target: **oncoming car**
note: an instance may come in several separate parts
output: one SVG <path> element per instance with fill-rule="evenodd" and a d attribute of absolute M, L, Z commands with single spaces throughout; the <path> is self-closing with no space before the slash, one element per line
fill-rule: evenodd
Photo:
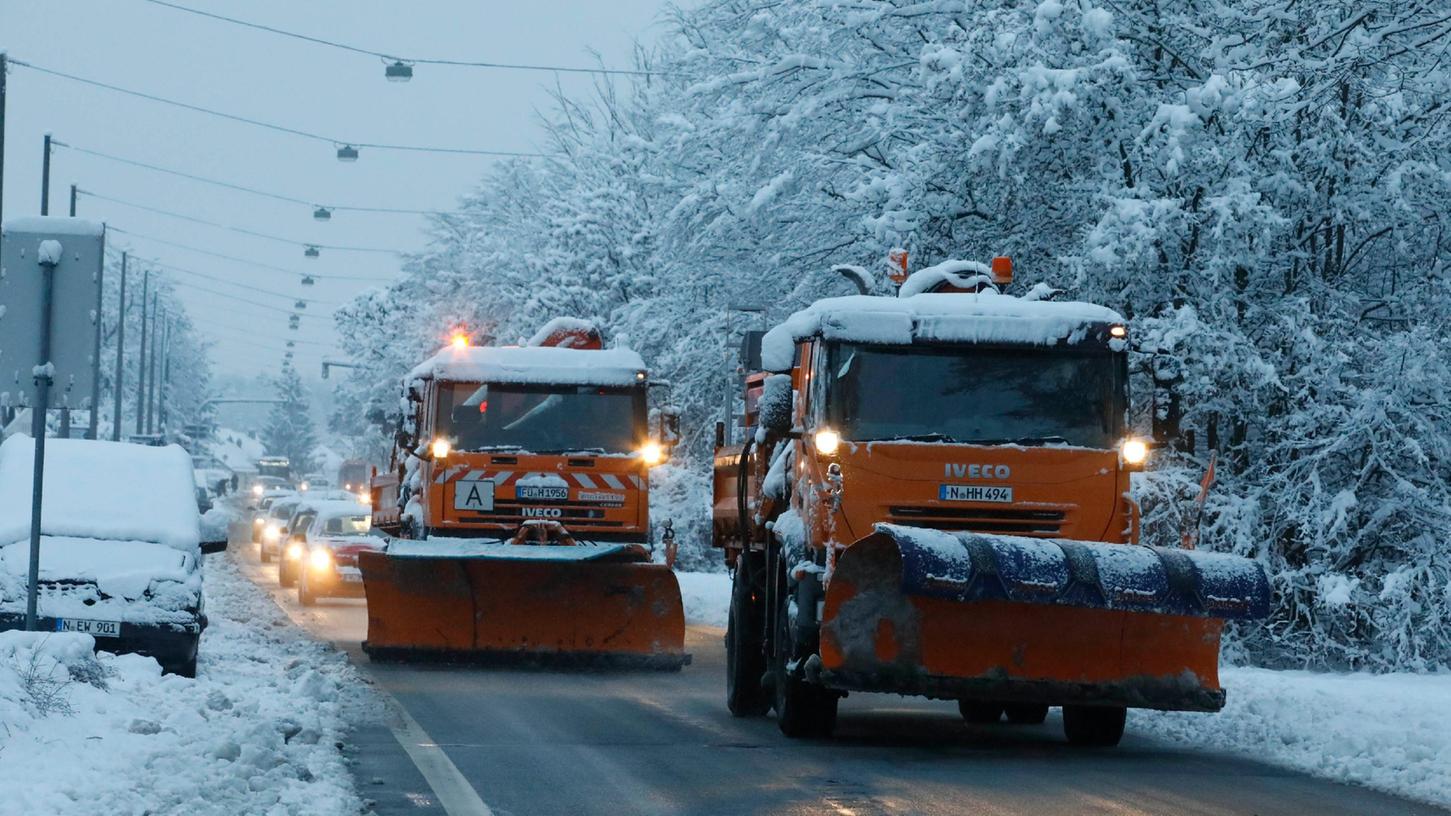
<path fill-rule="evenodd" d="M 298 598 L 301 605 L 310 606 L 320 597 L 362 597 L 364 593 L 357 562 L 358 552 L 383 550 L 383 540 L 372 533 L 370 510 L 366 505 L 345 501 L 319 503 L 310 508 L 314 512 L 307 527 L 294 534 L 294 541 L 301 547 L 296 567 Z"/>

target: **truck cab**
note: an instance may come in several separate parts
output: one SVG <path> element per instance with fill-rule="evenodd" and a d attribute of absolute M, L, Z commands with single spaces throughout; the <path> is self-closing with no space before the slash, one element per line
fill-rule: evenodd
<path fill-rule="evenodd" d="M 648 375 L 639 355 L 627 349 L 534 346 L 502 347 L 447 347 L 409 373 L 405 394 L 410 413 L 404 420 L 393 455 L 393 472 L 374 480 L 374 524 L 385 531 L 410 538 L 444 537 L 508 539 L 547 525 L 587 541 L 649 544 L 649 468 L 663 460 L 668 444 L 648 430 Z"/>

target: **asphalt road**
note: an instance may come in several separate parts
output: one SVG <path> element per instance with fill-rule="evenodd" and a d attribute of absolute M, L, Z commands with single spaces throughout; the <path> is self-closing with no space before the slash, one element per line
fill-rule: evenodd
<path fill-rule="evenodd" d="M 253 581 L 270 590 L 294 619 L 321 639 L 334 641 L 395 698 L 440 747 L 495 815 L 551 814 L 820 814 L 843 816 L 966 814 L 1164 814 L 1247 815 L 1444 814 L 1443 810 L 1223 754 L 1191 751 L 1134 733 L 1132 711 L 1126 737 L 1118 749 L 1086 750 L 1066 745 L 1056 710 L 1042 726 L 967 726 L 953 704 L 882 695 L 853 695 L 842 703 L 836 738 L 798 743 L 782 737 L 771 718 L 736 720 L 724 708 L 721 630 L 692 626 L 686 639 L 695 661 L 679 673 L 578 673 L 370 663 L 357 647 L 367 629 L 363 601 L 334 599 L 309 610 L 276 586 L 275 570 L 239 555 Z M 378 812 L 443 813 L 422 779 L 377 732 L 365 732 L 357 771 L 362 792 L 379 799 Z"/>

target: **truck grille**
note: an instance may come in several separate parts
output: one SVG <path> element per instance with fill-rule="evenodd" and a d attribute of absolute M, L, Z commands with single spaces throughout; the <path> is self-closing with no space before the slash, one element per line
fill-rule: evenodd
<path fill-rule="evenodd" d="M 1065 511 L 1054 509 L 1022 509 L 956 508 L 929 506 L 891 506 L 889 511 L 892 521 L 914 526 L 953 531 L 961 530 L 984 533 L 1050 537 L 1059 536 L 1066 516 Z"/>

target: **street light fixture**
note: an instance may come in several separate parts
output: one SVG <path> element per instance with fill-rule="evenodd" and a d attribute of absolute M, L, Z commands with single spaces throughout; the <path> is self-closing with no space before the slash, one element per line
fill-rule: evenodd
<path fill-rule="evenodd" d="M 312 258 L 316 258 L 320 256 L 320 251 L 318 247 L 313 245 L 307 245 L 304 252 L 305 257 Z"/>
<path fill-rule="evenodd" d="M 345 162 L 356 162 L 359 157 L 359 151 L 354 147 L 350 145 L 343 145 L 337 148 L 337 160 Z"/>
<path fill-rule="evenodd" d="M 320 206 L 315 209 L 313 216 L 316 221 L 329 221 L 332 216 L 331 210 L 325 207 Z"/>
<path fill-rule="evenodd" d="M 401 83 L 409 81 L 413 75 L 413 70 L 412 66 L 396 59 L 395 61 L 386 65 L 385 70 L 385 77 L 388 81 Z"/>
<path fill-rule="evenodd" d="M 305 300 L 300 299 L 295 302 L 295 309 L 305 309 L 307 304 Z"/>
<path fill-rule="evenodd" d="M 301 281 L 302 285 L 307 286 L 311 286 L 315 285 L 316 281 L 314 277 L 310 275 L 304 275 Z"/>

